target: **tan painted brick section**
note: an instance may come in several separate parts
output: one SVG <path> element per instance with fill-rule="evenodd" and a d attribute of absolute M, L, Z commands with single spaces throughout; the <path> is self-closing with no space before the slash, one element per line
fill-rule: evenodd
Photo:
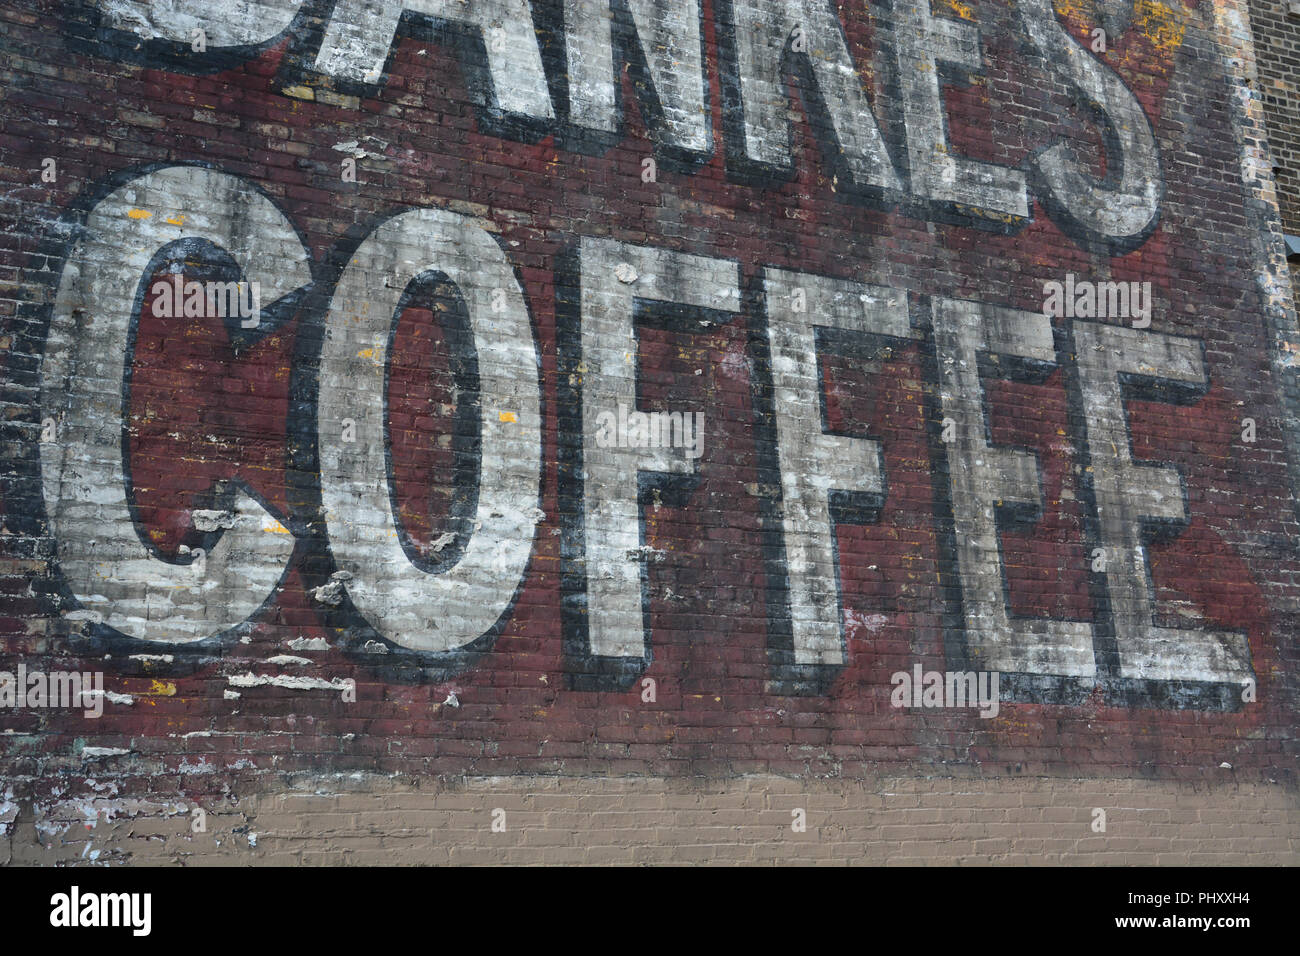
<path fill-rule="evenodd" d="M 1150 781 L 1044 778 L 809 780 L 754 776 L 731 780 L 554 777 L 438 778 L 409 783 L 379 777 L 303 779 L 281 792 L 263 792 L 204 806 L 206 833 L 192 832 L 192 805 L 94 799 L 22 806 L 4 831 L 0 860 L 14 865 L 96 863 L 219 865 L 536 864 L 874 864 L 1295 865 L 1300 862 L 1300 799 L 1292 788 L 1266 784 L 1194 784 Z M 792 810 L 806 811 L 807 831 L 793 832 Z M 1106 810 L 1106 832 L 1091 829 L 1096 806 Z M 506 832 L 491 832 L 494 809 L 504 810 Z"/>

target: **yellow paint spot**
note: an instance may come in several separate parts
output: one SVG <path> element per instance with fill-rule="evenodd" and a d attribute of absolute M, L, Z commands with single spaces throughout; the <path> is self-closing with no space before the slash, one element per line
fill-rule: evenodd
<path fill-rule="evenodd" d="M 504 423 L 517 423 L 517 418 L 514 412 L 501 412 L 499 415 L 499 420 Z"/>
<path fill-rule="evenodd" d="M 961 19 L 969 21 L 974 21 L 975 17 L 973 7 L 958 0 L 943 0 L 943 5 L 953 12 Z"/>
<path fill-rule="evenodd" d="M 185 217 L 186 216 L 178 214 L 177 216 L 166 219 L 167 223 L 178 227 L 184 225 Z"/>
<path fill-rule="evenodd" d="M 1173 8 L 1155 0 L 1137 0 L 1133 14 L 1135 23 L 1142 33 L 1149 39 L 1159 52 L 1170 55 L 1181 46 L 1187 29 L 1188 14 L 1185 10 Z"/>
<path fill-rule="evenodd" d="M 1078 17 L 1082 19 L 1086 14 L 1079 5 L 1071 0 L 1056 0 L 1053 4 L 1054 11 L 1059 15 L 1067 19 Z"/>
<path fill-rule="evenodd" d="M 151 689 L 148 693 L 148 696 L 163 696 L 170 697 L 175 696 L 177 690 L 176 685 L 170 682 L 160 681 L 155 679 L 151 681 Z"/>
<path fill-rule="evenodd" d="M 1172 55 L 1182 44 L 1191 15 L 1179 5 L 1170 6 L 1158 0 L 1136 0 L 1133 12 L 1131 29 L 1135 28 L 1154 46 L 1157 53 L 1166 57 Z M 1090 39 L 1091 26 L 1100 22 L 1097 0 L 1054 0 L 1054 10 L 1067 20 L 1071 20 L 1076 31 L 1085 29 Z M 955 4 L 958 0 L 946 0 Z M 1112 44 L 1116 38 L 1110 38 Z"/>
<path fill-rule="evenodd" d="M 262 530 L 267 532 L 281 534 L 290 534 L 290 531 L 281 523 L 273 518 L 268 517 L 263 520 Z"/>
<path fill-rule="evenodd" d="M 374 357 L 374 348 L 367 348 L 357 353 L 358 357 L 373 359 Z"/>
<path fill-rule="evenodd" d="M 299 85 L 286 87 L 282 91 L 286 96 L 305 100 L 315 100 L 315 92 L 309 87 Z"/>
<path fill-rule="evenodd" d="M 1013 226 L 1021 218 L 1015 215 L 958 203 L 953 203 L 956 210 L 967 215 L 1000 222 Z"/>
<path fill-rule="evenodd" d="M 127 212 L 128 217 L 134 220 L 140 220 L 152 217 L 152 213 L 143 209 L 132 209 Z"/>

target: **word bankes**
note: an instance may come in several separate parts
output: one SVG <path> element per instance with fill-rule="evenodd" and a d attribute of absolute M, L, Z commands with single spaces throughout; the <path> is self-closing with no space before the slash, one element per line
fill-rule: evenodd
<path fill-rule="evenodd" d="M 987 68 L 979 25 L 932 12 L 929 3 L 870 4 L 883 59 L 894 60 L 901 88 L 867 91 L 835 5 L 823 0 L 733 0 L 714 5 L 719 65 L 734 96 L 723 96 L 728 175 L 736 182 L 753 183 L 788 177 L 795 163 L 785 75 L 791 56 L 805 69 L 816 95 L 803 95 L 827 159 L 837 165 L 838 191 L 907 206 L 917 215 L 958 211 L 999 228 L 1024 224 L 1030 217 L 1029 183 L 1036 182 L 1049 211 L 1072 236 L 1120 244 L 1142 240 L 1158 220 L 1161 190 L 1160 156 L 1150 123 L 1133 91 L 1102 60 L 1089 54 L 1057 17 L 1050 0 L 1023 0 L 1015 5 L 1024 48 L 1095 114 L 1104 136 L 1107 167 L 1120 171 L 1113 181 L 1092 176 L 1092 160 L 1056 146 L 1034 153 L 1035 177 L 1020 169 L 963 156 L 949 142 L 944 86 L 954 69 L 977 82 Z M 485 132 L 527 140 L 550 131 L 579 151 L 598 151 L 617 141 L 624 123 L 616 84 L 625 64 L 631 65 L 662 151 L 685 169 L 702 169 L 715 150 L 702 0 L 658 0 L 654 3 L 568 2 L 556 5 L 563 20 L 554 54 L 544 56 L 528 3 L 518 0 L 461 2 L 337 0 L 315 54 L 306 52 L 305 69 L 366 93 L 383 84 L 389 52 L 406 17 L 426 18 L 460 36 L 467 85 Z M 110 26 L 154 41 L 189 42 L 195 27 L 205 35 L 204 57 L 269 43 L 290 28 L 300 10 L 290 0 L 265 0 L 235 18 L 201 0 L 151 0 L 132 5 L 96 0 Z M 892 108 L 901 116 L 901 145 L 886 140 L 880 119 Z M 562 75 L 568 102 L 553 100 L 551 89 Z"/>
<path fill-rule="evenodd" d="M 25 664 L 19 664 L 17 674 L 7 671 L 0 671 L 0 707 L 17 708 L 84 708 L 84 716 L 93 719 L 102 716 L 104 704 L 103 672 L 55 672 L 27 671 Z"/>
<path fill-rule="evenodd" d="M 896 685 L 891 695 L 891 705 L 896 708 L 980 708 L 980 717 L 987 719 L 996 717 L 1000 710 L 1000 676 L 998 672 L 924 672 L 920 663 L 914 665 L 913 672 L 896 672 L 891 677 L 891 684 Z"/>
<path fill-rule="evenodd" d="M 93 893 L 81 894 L 78 886 L 73 885 L 68 893 L 54 894 L 51 898 L 50 926 L 62 928 L 93 927 L 130 927 L 136 937 L 148 936 L 151 931 L 151 893 Z"/>
<path fill-rule="evenodd" d="M 617 415 L 609 411 L 600 412 L 596 420 L 597 428 L 596 441 L 599 448 L 683 448 L 687 458 L 693 460 L 700 458 L 702 453 L 704 415 L 699 413 L 629 411 L 627 405 L 619 404 Z"/>

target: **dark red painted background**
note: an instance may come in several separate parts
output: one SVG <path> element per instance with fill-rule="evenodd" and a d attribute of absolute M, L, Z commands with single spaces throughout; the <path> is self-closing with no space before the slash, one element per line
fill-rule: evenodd
<path fill-rule="evenodd" d="M 401 38 L 384 88 L 351 108 L 281 94 L 285 42 L 233 70 L 194 76 L 79 52 L 64 39 L 80 8 L 30 1 L 0 5 L 0 112 L 0 316 L 13 325 L 49 291 L 39 275 L 59 220 L 112 174 L 146 164 L 201 160 L 248 179 L 273 196 L 322 262 L 341 241 L 408 207 L 449 203 L 493 221 L 524 282 L 542 353 L 546 428 L 543 510 L 527 584 L 497 645 L 473 670 L 440 685 L 392 681 L 336 652 L 311 654 L 321 665 L 293 673 L 356 679 L 357 704 L 329 692 L 253 688 L 225 701 L 226 674 L 277 671 L 262 662 L 297 637 L 334 637 L 294 573 L 251 637 L 191 674 L 67 656 L 64 624 L 32 585 L 50 577 L 37 543 L 0 531 L 0 667 L 104 669 L 108 689 L 139 696 L 96 721 L 53 711 L 0 714 L 0 774 L 41 772 L 86 743 L 134 751 L 115 771 L 143 786 L 215 792 L 230 777 L 263 771 L 354 770 L 406 773 L 862 774 L 878 768 L 1209 777 L 1224 760 L 1239 774 L 1295 779 L 1296 536 L 1225 89 L 1204 6 L 1184 4 L 1185 40 L 1175 53 L 1132 31 L 1115 41 L 1107 61 L 1137 94 L 1157 130 L 1167 180 L 1161 226 L 1139 250 L 1107 260 L 1085 252 L 1035 205 L 1032 224 L 1008 236 L 858 206 L 836 192 L 802 109 L 795 129 L 795 179 L 767 190 L 727 182 L 713 12 L 705 2 L 717 156 L 691 176 L 660 169 L 659 183 L 642 183 L 641 160 L 651 152 L 630 79 L 624 85 L 628 130 L 621 143 L 599 158 L 559 150 L 550 136 L 531 146 L 479 133 L 457 59 L 436 44 Z M 702 336 L 647 331 L 641 341 L 645 404 L 703 411 L 707 424 L 700 483 L 688 507 L 647 514 L 647 543 L 669 556 L 651 569 L 655 704 L 639 694 L 565 691 L 559 606 L 555 258 L 585 234 L 738 260 L 750 288 L 764 264 L 1039 310 L 1042 283 L 1071 271 L 1153 282 L 1174 308 L 1155 316 L 1155 329 L 1205 339 L 1211 390 L 1192 407 L 1130 402 L 1134 457 L 1172 463 L 1186 475 L 1191 520 L 1184 535 L 1151 549 L 1160 601 L 1188 601 L 1211 626 L 1247 631 L 1259 681 L 1258 702 L 1233 713 L 1162 705 L 1003 703 L 1000 716 L 891 710 L 889 675 L 917 663 L 944 669 L 944 560 L 926 427 L 928 383 L 919 345 L 875 366 L 833 357 L 823 363 L 830 425 L 882 440 L 890 492 L 878 524 L 838 528 L 849 663 L 824 697 L 770 694 L 751 314 Z M 284 512 L 292 364 L 303 315 L 237 355 L 218 319 L 175 330 L 145 312 L 140 323 L 130 411 L 130 447 L 142 522 L 162 550 L 174 550 L 190 530 L 188 511 L 216 479 L 239 477 Z M 1043 473 L 1044 515 L 1032 533 L 1003 536 L 1013 611 L 1028 615 L 1092 619 L 1075 437 L 1060 371 L 1040 385 L 987 383 L 994 441 L 1036 450 Z M 986 84 L 946 92 L 954 149 L 1012 167 L 1062 135 L 1101 157 L 1098 132 L 1015 37 L 1008 8 L 988 1 L 974 5 L 989 66 Z M 445 343 L 432 311 L 413 307 L 401 320 L 392 383 L 397 488 L 403 523 L 427 547 L 450 493 Z M 384 159 L 360 161 L 357 184 L 340 182 L 337 143 L 353 140 Z M 861 17 L 846 25 L 868 84 L 873 36 Z M 1239 420 L 1249 414 L 1260 423 L 1260 442 L 1242 445 Z M 16 462 L 32 457 L 30 429 L 5 450 Z M 40 159 L 58 157 L 58 184 L 40 184 Z M 34 410 L 10 405 L 7 418 L 31 422 Z M 27 360 L 9 355 L 12 382 Z"/>

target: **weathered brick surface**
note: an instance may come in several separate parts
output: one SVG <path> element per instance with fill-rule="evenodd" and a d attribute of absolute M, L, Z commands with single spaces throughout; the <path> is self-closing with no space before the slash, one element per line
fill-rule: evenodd
<path fill-rule="evenodd" d="M 16 862 L 81 856 L 72 819 L 98 797 L 119 808 L 88 837 L 102 859 L 493 862 L 829 861 L 1295 862 L 1298 581 L 1296 333 L 1245 6 L 1235 1 L 873 4 L 726 2 L 612 4 L 622 55 L 601 59 L 610 3 L 447 3 L 442 22 L 406 16 L 389 53 L 385 31 L 399 4 L 182 5 L 190 19 L 147 3 L 11 0 L 0 5 L 0 342 L 4 363 L 0 508 L 0 671 L 103 671 L 103 716 L 50 707 L 0 708 L 0 811 Z M 999 674 L 998 712 L 894 704 L 895 677 L 915 668 Z M 600 438 L 621 407 L 701 415 L 702 444 L 692 450 L 609 447 Z M 261 316 L 159 315 L 173 268 L 189 281 L 258 282 Z M 1149 283 L 1149 316 L 1043 315 L 1050 284 Z M 166 808 L 198 803 L 215 821 L 202 839 Z M 522 819 L 496 842 L 480 817 L 497 806 Z M 789 799 L 807 797 L 810 832 L 788 837 Z M 1112 808 L 1105 836 L 1089 830 L 1091 808 Z"/>

